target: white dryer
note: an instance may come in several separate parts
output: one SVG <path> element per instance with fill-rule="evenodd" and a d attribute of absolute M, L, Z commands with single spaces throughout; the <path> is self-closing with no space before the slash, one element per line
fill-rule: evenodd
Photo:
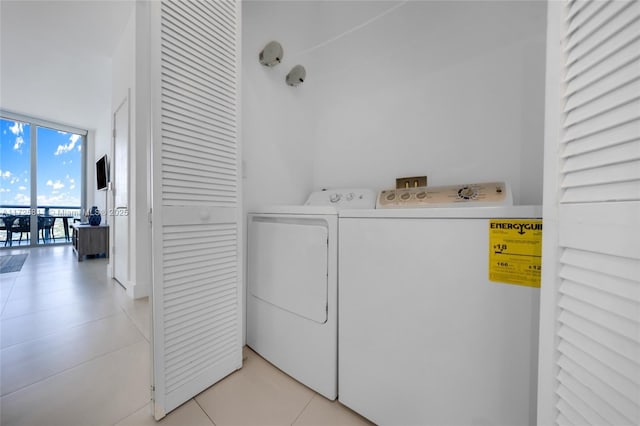
<path fill-rule="evenodd" d="M 373 191 L 358 189 L 345 189 L 313 192 L 304 206 L 272 206 L 259 209 L 248 214 L 247 303 L 247 345 L 286 373 L 332 401 L 337 398 L 337 306 L 338 254 L 337 250 L 338 230 L 337 212 L 342 208 L 373 208 L 376 199 Z"/>

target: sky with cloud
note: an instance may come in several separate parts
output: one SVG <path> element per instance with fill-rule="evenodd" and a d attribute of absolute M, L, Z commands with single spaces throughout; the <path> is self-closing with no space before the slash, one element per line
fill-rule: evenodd
<path fill-rule="evenodd" d="M 36 127 L 37 139 L 37 194 L 38 206 L 80 206 L 81 192 L 82 136 L 43 127 Z M 31 125 L 10 120 L 0 119 L 0 206 L 29 206 L 31 198 L 30 189 L 30 162 L 31 150 L 34 145 L 31 140 Z"/>

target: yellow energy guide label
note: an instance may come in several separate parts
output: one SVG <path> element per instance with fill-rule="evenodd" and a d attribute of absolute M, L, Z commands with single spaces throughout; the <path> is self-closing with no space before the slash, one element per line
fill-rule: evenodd
<path fill-rule="evenodd" d="M 489 281 L 534 287 L 540 288 L 541 266 L 542 230 L 542 219 L 491 219 L 489 223 Z"/>

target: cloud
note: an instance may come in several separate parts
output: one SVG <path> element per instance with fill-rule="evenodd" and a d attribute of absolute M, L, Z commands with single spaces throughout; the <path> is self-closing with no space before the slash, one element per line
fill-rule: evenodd
<path fill-rule="evenodd" d="M 71 190 L 75 189 L 75 185 L 73 184 L 68 188 Z"/>
<path fill-rule="evenodd" d="M 24 123 L 14 122 L 13 126 L 9 127 L 9 129 L 16 138 L 13 149 L 21 152 L 21 147 L 24 142 L 24 140 L 22 136 L 24 133 Z"/>
<path fill-rule="evenodd" d="M 24 139 L 20 136 L 18 136 L 15 141 L 13 149 L 17 151 L 20 151 L 20 149 L 23 143 L 24 143 Z"/>
<path fill-rule="evenodd" d="M 18 190 L 23 191 L 25 191 L 27 188 L 24 186 L 20 186 L 19 185 Z"/>
<path fill-rule="evenodd" d="M 72 134 L 69 139 L 69 143 L 64 145 L 58 145 L 57 149 L 54 154 L 55 155 L 59 155 L 70 151 L 74 149 L 77 143 L 81 136 L 80 135 Z"/>
<path fill-rule="evenodd" d="M 27 195 L 21 193 L 17 193 L 14 198 L 15 204 L 20 205 L 29 205 L 30 203 L 30 197 Z"/>
<path fill-rule="evenodd" d="M 39 195 L 37 198 L 38 205 L 43 206 L 51 205 L 68 206 L 80 206 L 80 201 L 78 198 L 71 195 L 67 193 L 61 193 L 54 195 L 50 196 L 44 195 Z"/>
<path fill-rule="evenodd" d="M 21 180 L 17 177 L 12 177 L 10 181 L 10 185 L 11 183 L 12 185 L 19 182 Z"/>
<path fill-rule="evenodd" d="M 0 187 L 0 193 L 12 192 L 11 191 L 11 189 Z"/>
<path fill-rule="evenodd" d="M 64 188 L 65 185 L 59 180 L 58 180 L 54 182 L 52 180 L 48 180 L 46 183 L 47 186 L 50 186 L 54 189 L 52 190 L 58 190 Z"/>
<path fill-rule="evenodd" d="M 7 179 L 11 177 L 12 175 L 12 173 L 10 171 L 6 170 L 4 171 L 0 170 L 0 175 L 3 179 Z"/>
<path fill-rule="evenodd" d="M 9 129 L 14 135 L 19 136 L 23 134 L 24 132 L 23 127 L 23 123 L 15 122 L 14 121 L 13 127 L 12 125 Z"/>

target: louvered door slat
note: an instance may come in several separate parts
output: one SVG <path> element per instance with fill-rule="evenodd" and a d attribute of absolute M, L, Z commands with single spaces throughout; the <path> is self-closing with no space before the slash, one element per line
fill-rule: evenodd
<path fill-rule="evenodd" d="M 566 357 L 563 356 L 559 358 L 558 364 L 562 369 L 581 383 L 591 389 L 602 389 L 607 391 L 601 393 L 604 402 L 608 404 L 614 409 L 618 411 L 627 419 L 626 421 L 628 424 L 634 415 L 635 405 L 628 395 L 619 392 L 605 381 L 597 377 L 590 371 Z"/>
<path fill-rule="evenodd" d="M 630 181 L 635 181 L 640 180 L 640 161 L 628 161 L 622 163 L 604 166 L 590 169 L 567 172 L 561 186 L 563 188 L 579 186 L 594 185 L 617 182 Z"/>
<path fill-rule="evenodd" d="M 175 105 L 177 110 L 182 111 L 188 111 L 198 116 L 198 118 L 205 118 L 214 122 L 220 129 L 224 129 L 227 134 L 233 135 L 235 134 L 235 130 L 233 126 L 233 120 L 218 113 L 219 108 L 211 107 L 203 104 L 197 105 L 193 104 L 189 97 L 182 96 L 174 90 L 169 89 L 165 89 L 163 95 L 171 105 Z"/>
<path fill-rule="evenodd" d="M 562 400 L 558 403 L 557 407 L 559 414 L 557 418 L 557 423 L 561 425 L 566 425 L 587 424 L 587 420 L 578 412 L 566 402 Z"/>
<path fill-rule="evenodd" d="M 558 21 L 550 20 L 551 34 L 558 34 L 565 49 L 553 47 L 557 40 L 548 40 L 549 57 L 563 62 L 563 76 L 550 79 L 560 92 L 558 106 L 550 99 L 546 106 L 556 111 L 558 122 L 548 135 L 545 148 L 558 154 L 544 163 L 553 170 L 557 193 L 545 192 L 545 203 L 551 203 L 543 219 L 549 220 L 552 236 L 545 235 L 545 242 L 553 247 L 543 252 L 543 266 L 548 268 L 541 287 L 547 291 L 541 306 L 553 319 L 541 333 L 541 346 L 556 349 L 548 358 L 541 350 L 543 362 L 539 384 L 544 397 L 539 401 L 544 408 L 538 413 L 543 422 L 571 425 L 639 425 L 640 418 L 640 1 L 602 1 L 566 2 L 566 10 L 549 3 Z M 567 22 L 561 23 L 563 13 Z"/>
<path fill-rule="evenodd" d="M 586 6 L 590 3 L 594 1 L 595 0 L 571 0 L 567 2 L 572 6 L 569 9 L 567 19 L 568 23 L 572 19 Z"/>
<path fill-rule="evenodd" d="M 232 26 L 227 26 L 225 30 L 220 30 L 223 22 L 222 15 L 216 10 L 202 8 L 208 3 L 202 1 L 186 2 L 182 1 L 166 5 L 167 9 L 170 13 L 167 14 L 166 20 L 175 22 L 180 21 L 180 27 L 191 26 L 197 36 L 202 36 L 207 38 L 207 42 L 214 46 L 222 45 L 229 49 L 229 51 L 216 56 L 223 60 L 229 60 L 235 63 L 235 48 L 237 47 L 236 38 L 232 35 L 235 30 L 235 22 Z M 211 22 L 207 22 L 205 16 L 216 15 L 216 21 L 214 26 Z"/>
<path fill-rule="evenodd" d="M 558 275 L 565 280 L 572 281 L 606 294 L 595 296 L 597 297 L 611 295 L 624 299 L 635 306 L 635 302 L 640 302 L 640 289 L 635 283 L 635 277 L 627 278 L 605 273 L 603 268 L 591 269 L 585 268 L 584 264 L 573 265 L 564 262 Z M 601 285 L 602 282 L 607 282 L 606 287 Z M 600 254 L 600 258 L 606 255 Z M 599 264 L 603 263 L 598 259 Z M 631 261 L 627 262 L 632 265 Z"/>
<path fill-rule="evenodd" d="M 577 56 L 571 67 L 571 72 L 567 75 L 567 79 L 570 80 L 582 73 L 584 73 L 599 64 L 603 61 L 612 56 L 637 40 L 633 26 L 629 25 L 621 31 L 614 34 L 608 39 L 592 49 L 591 51 L 585 53 L 581 56 Z"/>
<path fill-rule="evenodd" d="M 593 101 L 612 92 L 628 85 L 637 79 L 637 73 L 640 68 L 640 59 L 637 59 L 619 68 L 602 78 L 583 88 L 568 95 L 565 107 L 565 111 L 569 111 Z"/>
<path fill-rule="evenodd" d="M 607 422 L 612 421 L 616 425 L 630 424 L 630 420 L 624 416 L 617 410 L 605 401 L 595 392 L 590 388 L 577 380 L 565 370 L 561 370 L 558 376 L 559 383 L 578 394 L 584 403 L 586 403 L 591 410 L 589 412 L 589 424 L 599 425 L 610 424 Z"/>
<path fill-rule="evenodd" d="M 590 86 L 595 84 L 600 80 L 607 77 L 609 75 L 617 72 L 626 66 L 635 62 L 640 56 L 638 48 L 640 42 L 636 36 L 633 41 L 622 46 L 618 51 L 614 52 L 604 60 L 587 69 L 582 73 L 576 75 L 567 82 L 567 94 L 571 95 L 578 91 L 585 90 Z"/>
<path fill-rule="evenodd" d="M 613 110 L 640 98 L 640 81 L 636 80 L 626 85 L 617 88 L 596 98 L 587 103 L 567 111 L 567 118 L 565 122 L 565 126 L 570 126 L 577 123 L 591 119 L 607 112 Z"/>
<path fill-rule="evenodd" d="M 639 354 L 638 350 L 639 346 L 635 341 L 622 335 L 615 331 L 597 324 L 590 319 L 584 318 L 577 315 L 565 308 L 560 314 L 558 318 L 559 322 L 570 328 L 578 330 L 584 335 L 590 339 L 605 345 L 613 352 L 630 361 L 630 365 L 636 370 L 638 367 Z"/>
<path fill-rule="evenodd" d="M 575 139 L 608 129 L 613 128 L 638 119 L 640 112 L 640 101 L 636 100 L 622 105 L 612 110 L 606 111 L 600 114 L 595 114 L 591 120 L 584 121 L 567 127 L 566 132 L 567 140 Z"/>
<path fill-rule="evenodd" d="M 241 366 L 240 258 L 241 218 L 238 165 L 239 35 L 239 3 L 231 0 L 164 0 L 152 3 L 152 33 L 157 39 L 155 54 L 156 78 L 154 91 L 156 124 L 155 129 L 153 184 L 154 291 L 153 296 L 154 328 L 154 411 L 157 419 Z"/>
<path fill-rule="evenodd" d="M 633 18 L 635 10 L 632 2 L 624 1 L 611 1 L 590 21 L 581 27 L 571 36 L 572 44 L 568 47 L 567 56 L 567 65 L 574 66 L 577 59 L 587 57 L 602 49 L 604 45 L 611 42 L 611 39 L 615 38 L 619 32 L 615 32 L 612 28 L 622 28 L 630 22 L 629 15 Z M 571 74 L 567 75 L 570 79 L 575 74 L 573 69 Z"/>
<path fill-rule="evenodd" d="M 584 425 L 603 425 L 608 423 L 590 404 L 586 395 L 578 395 L 577 391 L 581 390 L 574 387 L 570 387 L 565 384 L 559 384 L 557 392 L 562 399 L 563 403 L 567 404 L 577 413 L 579 413 L 581 419 L 579 424 Z"/>
<path fill-rule="evenodd" d="M 233 64 L 214 62 L 210 61 L 206 50 L 210 46 L 200 46 L 196 44 L 196 40 L 190 40 L 178 37 L 168 39 L 164 42 L 164 46 L 167 51 L 172 51 L 172 53 L 181 52 L 185 55 L 189 55 L 198 59 L 199 64 L 191 67 L 193 71 L 208 74 L 216 79 L 215 82 L 220 82 L 219 87 L 224 89 L 228 85 L 233 85 L 233 80 L 229 78 L 229 72 L 228 68 Z"/>
<path fill-rule="evenodd" d="M 614 331 L 633 339 L 636 332 L 633 322 L 636 318 L 640 303 L 621 297 L 617 297 L 599 289 L 570 280 L 564 279 L 560 289 L 561 294 L 567 295 L 568 300 L 572 301 L 580 302 L 581 309 L 584 313 L 582 316 L 609 328 Z M 610 310 L 615 309 L 615 314 Z"/>
<path fill-rule="evenodd" d="M 224 168 L 224 164 L 233 164 L 234 156 L 233 152 L 230 152 L 228 140 L 223 140 L 212 135 L 209 136 L 209 146 L 215 147 L 215 150 L 210 150 L 197 157 L 193 157 L 193 147 L 206 144 L 206 140 L 204 135 L 197 135 L 193 132 L 184 130 L 182 137 L 174 131 L 167 131 L 163 132 L 164 139 L 171 141 L 171 145 L 165 146 L 162 151 L 163 157 L 169 161 L 173 158 L 180 162 L 184 161 L 190 163 L 199 164 L 203 161 L 213 161 L 217 163 L 221 163 L 219 167 Z M 231 173 L 226 170 L 217 170 L 217 164 L 213 171 L 215 173 Z"/>
<path fill-rule="evenodd" d="M 608 149 L 589 151 L 585 153 L 576 153 L 568 156 L 563 168 L 563 172 L 567 173 L 577 171 L 607 166 L 611 165 L 620 164 L 631 161 L 640 160 L 640 140 L 636 140 L 631 142 L 615 145 Z"/>
<path fill-rule="evenodd" d="M 583 26 L 587 24 L 591 20 L 593 20 L 597 13 L 607 6 L 607 2 L 603 1 L 592 1 L 587 4 L 579 10 L 579 11 L 569 23 L 568 31 L 569 35 L 574 33 Z"/>
<path fill-rule="evenodd" d="M 571 249 L 567 248 L 563 252 L 560 260 L 563 265 L 570 265 L 588 271 L 605 274 L 614 277 L 623 279 L 607 283 L 606 290 L 614 294 L 634 300 L 640 300 L 640 287 L 636 285 L 635 281 L 640 275 L 640 264 L 632 261 L 631 259 L 614 256 L 608 256 L 603 254 L 588 251 Z M 617 284 L 624 284 L 620 286 Z"/>
<path fill-rule="evenodd" d="M 561 339 L 557 349 L 561 355 L 560 358 L 565 357 L 583 367 L 589 371 L 596 377 L 605 382 L 617 392 L 632 402 L 634 401 L 634 396 L 639 392 L 639 385 L 628 378 L 625 374 L 629 371 L 633 371 L 634 366 L 626 359 L 604 347 L 596 342 L 585 338 L 584 336 L 568 327 L 562 326 L 559 330 L 558 335 Z M 611 364 L 608 362 L 612 359 L 618 361 L 618 364 Z M 615 398 L 615 395 L 609 395 L 610 397 Z"/>
<path fill-rule="evenodd" d="M 182 128 L 193 129 L 212 139 L 227 141 L 231 141 L 235 138 L 235 134 L 217 125 L 215 119 L 209 118 L 201 113 L 195 114 L 189 112 L 189 109 L 182 107 L 179 104 L 173 103 L 171 99 L 168 99 L 163 112 L 163 120 L 168 124 L 173 124 L 177 127 Z"/>
<path fill-rule="evenodd" d="M 565 148 L 561 155 L 564 159 L 580 153 L 592 151 L 632 141 L 638 139 L 638 132 L 640 132 L 640 119 L 630 121 L 618 126 L 608 128 L 591 134 L 581 138 L 568 141 L 565 141 Z"/>

